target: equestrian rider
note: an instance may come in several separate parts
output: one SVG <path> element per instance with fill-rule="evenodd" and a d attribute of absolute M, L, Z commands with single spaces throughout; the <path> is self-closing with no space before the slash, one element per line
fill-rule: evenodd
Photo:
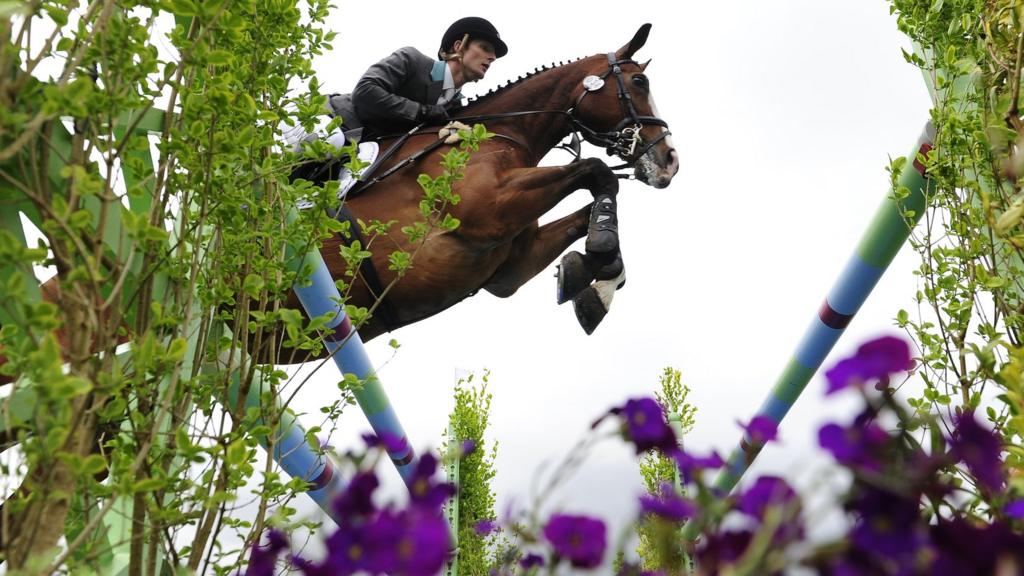
<path fill-rule="evenodd" d="M 329 101 L 331 113 L 344 119 L 343 128 L 350 137 L 353 130 L 362 128 L 364 136 L 383 135 L 403 132 L 420 123 L 445 124 L 452 112 L 461 107 L 461 86 L 482 79 L 493 62 L 508 52 L 496 29 L 488 20 L 478 17 L 467 17 L 455 21 L 444 34 L 435 60 L 412 47 L 401 48 L 368 69 L 359 81 L 351 94 L 333 95 Z"/>

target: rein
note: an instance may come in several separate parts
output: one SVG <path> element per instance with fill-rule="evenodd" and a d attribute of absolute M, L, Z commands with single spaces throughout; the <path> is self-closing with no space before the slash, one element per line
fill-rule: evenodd
<path fill-rule="evenodd" d="M 588 127 L 577 115 L 580 105 L 587 95 L 600 89 L 585 88 L 572 107 L 567 110 L 532 110 L 457 117 L 452 119 L 467 123 L 483 122 L 541 114 L 553 114 L 565 116 L 570 124 L 574 144 L 557 146 L 569 151 L 576 160 L 580 159 L 578 140 L 580 135 L 589 143 L 605 148 L 608 155 L 620 158 L 624 163 L 609 168 L 614 171 L 630 168 L 652 148 L 671 134 L 667 122 L 656 116 L 639 115 L 634 106 L 632 96 L 627 88 L 622 70 L 622 64 L 639 64 L 631 59 L 617 60 L 614 53 L 607 53 L 608 69 L 599 77 L 603 86 L 604 80 L 614 73 L 616 84 L 617 94 L 624 117 L 611 131 L 601 132 Z M 422 130 L 430 125 L 421 123 L 398 137 L 361 175 L 366 179 L 357 183 L 349 193 L 353 195 L 363 191 L 432 152 L 445 143 L 440 138 L 408 156 L 379 175 L 374 175 L 381 165 L 388 161 L 412 136 L 431 132 Z M 648 142 L 643 141 L 640 132 L 647 124 L 666 128 L 655 138 Z M 495 134 L 529 150 L 531 146 L 515 138 L 500 134 Z M 618 174 L 618 178 L 630 178 L 628 174 Z"/>

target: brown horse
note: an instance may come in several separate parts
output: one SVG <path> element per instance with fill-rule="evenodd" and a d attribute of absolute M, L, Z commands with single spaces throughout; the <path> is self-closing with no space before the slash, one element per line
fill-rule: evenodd
<path fill-rule="evenodd" d="M 364 340 L 436 314 L 482 289 L 500 297 L 508 297 L 562 254 L 576 241 L 587 236 L 587 254 L 573 253 L 563 259 L 560 274 L 560 301 L 574 300 L 583 327 L 590 333 L 607 309 L 608 296 L 624 279 L 617 248 L 614 208 L 619 178 L 601 159 L 581 159 L 564 166 L 538 167 L 539 160 L 573 132 L 621 157 L 641 181 L 658 189 L 668 185 L 679 167 L 665 122 L 658 118 L 643 65 L 631 58 L 645 42 L 651 25 L 645 24 L 623 48 L 536 72 L 471 102 L 456 118 L 483 122 L 496 137 L 482 143 L 455 189 L 462 201 L 450 210 L 462 223 L 458 230 L 432 232 L 418 253 L 414 265 L 386 296 L 392 316 L 385 321 L 378 314 L 359 330 Z M 362 194 L 346 199 L 346 206 L 359 220 L 397 220 L 400 227 L 422 218 L 419 206 L 423 193 L 415 178 L 424 171 L 436 173 L 443 147 L 398 170 Z M 588 188 L 596 201 L 567 216 L 540 227 L 538 219 L 574 191 Z M 424 148 L 437 139 L 437 129 L 414 134 L 381 170 Z M 345 268 L 336 239 L 326 242 L 322 250 L 329 269 L 336 278 Z M 384 286 L 394 279 L 387 271 L 386 254 L 375 253 L 372 260 Z M 354 304 L 366 306 L 373 301 L 367 285 L 358 282 L 352 294 Z M 294 298 L 289 307 L 300 307 Z"/>
<path fill-rule="evenodd" d="M 643 65 L 631 59 L 645 42 L 651 26 L 646 23 L 621 49 L 539 71 L 470 103 L 457 117 L 469 121 L 483 121 L 496 137 L 480 144 L 456 189 L 462 200 L 450 210 L 462 223 L 458 230 L 431 232 L 418 252 L 413 267 L 386 294 L 387 321 L 378 313 L 358 330 L 364 341 L 438 313 L 482 289 L 502 298 L 510 296 L 580 239 L 587 237 L 586 254 L 572 252 L 562 259 L 559 275 L 559 303 L 573 299 L 581 325 L 590 334 L 608 310 L 611 295 L 624 281 L 615 222 L 615 201 L 619 176 L 601 160 L 590 158 L 555 167 L 537 167 L 538 162 L 567 136 L 576 133 L 622 158 L 640 181 L 659 189 L 668 185 L 679 167 L 665 122 L 658 118 Z M 416 177 L 423 172 L 437 172 L 440 155 L 447 149 L 442 147 L 401 168 L 368 190 L 344 201 L 349 211 L 359 220 L 397 221 L 399 228 L 423 218 L 419 206 L 423 194 Z M 538 219 L 574 191 L 587 188 L 596 200 L 567 216 L 540 227 Z M 413 134 L 380 170 L 385 171 L 437 141 L 437 127 Z M 337 249 L 343 240 L 338 236 L 325 242 L 322 251 L 331 274 L 340 278 L 347 266 Z M 287 363 L 305 359 L 290 349 L 258 352 L 260 360 Z M 353 285 L 351 304 L 371 306 L 374 289 L 359 280 Z M 386 254 L 378 250 L 371 258 L 383 286 L 395 279 L 387 269 Z M 60 301 L 52 281 L 43 290 L 48 301 Z M 402 234 L 391 236 L 406 251 L 413 250 Z M 302 309 L 293 293 L 287 307 Z M 0 376 L 0 385 L 11 379 Z"/>

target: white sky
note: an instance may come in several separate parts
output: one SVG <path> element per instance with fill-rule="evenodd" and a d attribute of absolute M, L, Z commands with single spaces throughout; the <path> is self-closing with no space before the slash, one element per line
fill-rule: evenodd
<path fill-rule="evenodd" d="M 490 369 L 493 396 L 490 437 L 500 443 L 495 484 L 499 513 L 511 502 L 526 504 L 539 471 L 559 460 L 587 430 L 593 418 L 629 397 L 653 394 L 664 366 L 678 367 L 698 409 L 696 429 L 686 438 L 690 450 L 718 449 L 725 457 L 741 436 L 735 421 L 749 419 L 769 391 L 888 189 L 888 158 L 909 154 L 928 115 L 929 101 L 921 74 L 900 56 L 910 43 L 898 30 L 885 2 L 814 1 L 701 3 L 621 2 L 554 3 L 531 0 L 454 9 L 428 3 L 396 2 L 360 4 L 341 2 L 329 25 L 340 32 L 333 51 L 315 63 L 326 92 L 349 92 L 364 69 L 400 46 L 414 45 L 430 55 L 450 21 L 466 15 L 484 16 L 494 23 L 511 49 L 477 86 L 477 94 L 546 63 L 615 50 L 629 40 L 642 22 L 654 23 L 649 41 L 636 58 L 654 58 L 648 71 L 661 114 L 670 124 L 681 161 L 680 173 L 665 191 L 625 181 L 620 192 L 620 227 L 628 280 L 602 325 L 588 338 L 578 326 L 570 304 L 555 305 L 554 264 L 508 300 L 480 294 L 435 317 L 371 342 L 368 347 L 392 400 L 416 448 L 437 444 L 446 424 L 457 375 Z M 635 512 L 635 495 L 642 491 L 637 467 L 627 447 L 611 441 L 598 450 L 550 503 L 555 508 L 603 516 L 612 525 L 611 542 Z M 816 376 L 781 428 L 782 443 L 765 450 L 752 472 L 784 474 L 809 491 L 822 479 L 827 460 L 815 450 L 817 430 L 826 420 L 852 417 L 853 402 L 822 399 L 822 379 Z M 868 338 L 894 330 L 892 319 L 899 308 L 912 306 L 916 256 L 903 250 L 826 363 L 826 368 Z M 333 440 L 337 446 L 351 445 L 367 425 L 355 410 Z M 337 379 L 332 367 L 301 394 L 312 407 Z M 559 217 L 588 202 L 587 192 L 577 192 L 554 211 Z M 387 486 L 395 492 L 400 482 L 393 470 L 384 470 Z M 403 345 L 394 358 L 386 344 L 391 336 Z M 811 524 L 835 525 L 812 514 Z M 568 162 L 562 152 L 547 161 Z"/>

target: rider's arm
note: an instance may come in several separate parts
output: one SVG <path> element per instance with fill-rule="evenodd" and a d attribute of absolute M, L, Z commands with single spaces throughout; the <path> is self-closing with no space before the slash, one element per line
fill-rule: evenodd
<path fill-rule="evenodd" d="M 423 66 L 425 62 L 419 61 L 426 57 L 413 48 L 406 47 L 398 50 L 386 58 L 370 67 L 360 80 L 353 93 L 353 102 L 360 118 L 368 122 L 391 122 L 400 121 L 411 124 L 417 121 L 421 113 L 421 103 L 399 94 L 400 88 L 413 77 L 417 70 L 417 66 Z"/>

